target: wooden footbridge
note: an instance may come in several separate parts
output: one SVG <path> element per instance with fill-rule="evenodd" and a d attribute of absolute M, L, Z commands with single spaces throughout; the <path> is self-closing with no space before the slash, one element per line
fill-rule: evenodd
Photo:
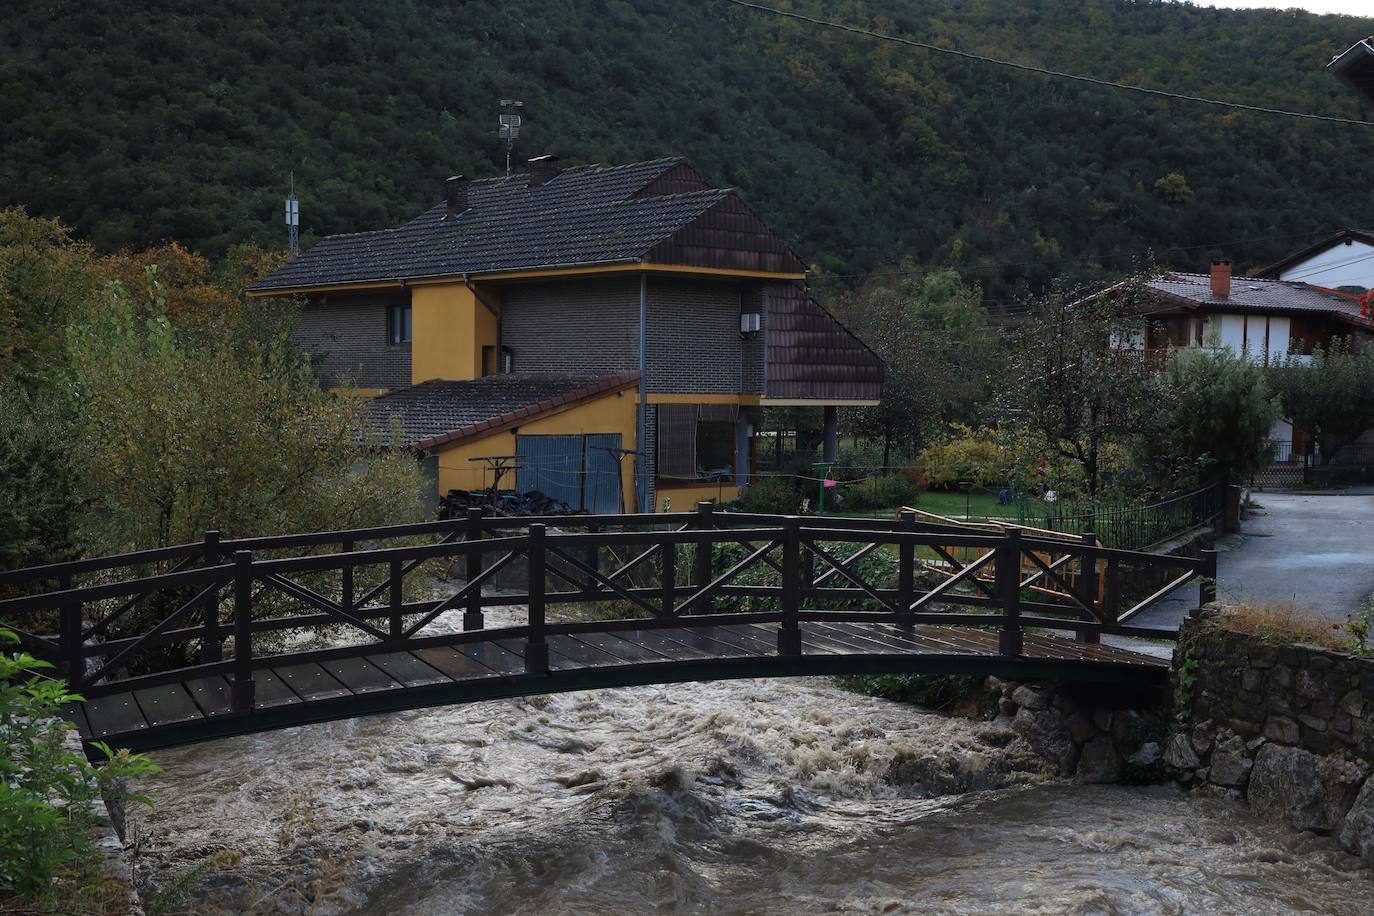
<path fill-rule="evenodd" d="M 1167 663 L 1157 657 L 1102 644 L 1103 635 L 1172 640 L 1175 632 L 1131 626 L 1130 617 L 1171 591 L 1195 582 L 1208 601 L 1216 557 L 1171 557 L 1104 548 L 1091 539 L 1024 535 L 1014 527 L 993 534 L 918 522 L 911 512 L 893 521 L 725 514 L 704 503 L 692 514 L 489 518 L 475 510 L 465 518 L 386 528 L 229 540 L 212 531 L 199 543 L 0 574 L 0 625 L 16 630 L 28 652 L 53 661 L 81 701 L 67 710 L 83 737 L 140 750 L 381 712 L 580 689 L 747 677 L 873 673 L 954 673 L 1109 682 L 1152 688 L 1167 682 Z"/>

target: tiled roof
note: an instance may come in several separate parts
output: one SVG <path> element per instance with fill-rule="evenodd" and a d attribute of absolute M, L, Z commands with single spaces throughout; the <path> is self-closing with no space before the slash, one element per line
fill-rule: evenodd
<path fill-rule="evenodd" d="M 1323 313 L 1360 320 L 1360 304 L 1355 298 L 1333 291 L 1303 283 L 1239 277 L 1233 279 L 1229 297 L 1220 300 L 1212 295 L 1209 275 L 1171 272 L 1146 282 L 1148 288 L 1188 307 L 1200 306 L 1231 311 L 1249 311 L 1265 313 Z"/>
<path fill-rule="evenodd" d="M 734 193 L 732 189 L 704 189 L 662 195 L 634 196 L 683 162 L 672 158 L 622 166 L 585 166 L 566 169 L 543 185 L 532 186 L 528 174 L 470 182 L 467 210 L 455 218 L 444 219 L 447 207 L 441 202 L 399 228 L 326 237 L 284 267 L 250 287 L 254 291 L 279 290 L 373 280 L 410 279 L 496 271 L 633 262 Z"/>
<path fill-rule="evenodd" d="M 517 373 L 493 375 L 478 379 L 457 381 L 433 380 L 376 397 L 368 404 L 372 422 L 387 436 L 394 418 L 400 420 L 408 446 L 421 450 L 447 447 L 456 443 L 488 435 L 605 395 L 633 387 L 638 383 L 638 371 L 602 376 Z"/>
<path fill-rule="evenodd" d="M 781 400 L 879 400 L 885 373 L 885 364 L 873 351 L 806 293 L 800 283 L 774 289 L 769 297 L 767 336 L 767 398 Z"/>

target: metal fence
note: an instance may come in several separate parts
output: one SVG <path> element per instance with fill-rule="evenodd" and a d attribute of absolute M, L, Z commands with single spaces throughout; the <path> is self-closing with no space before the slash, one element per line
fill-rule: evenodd
<path fill-rule="evenodd" d="M 1023 502 L 1019 504 L 1021 522 L 1026 525 L 1072 534 L 1094 533 L 1102 544 L 1117 549 L 1140 550 L 1203 525 L 1214 524 L 1224 510 L 1224 486 L 1217 484 L 1147 504 L 1128 506 L 1110 506 L 1065 502 L 1045 505 Z"/>
<path fill-rule="evenodd" d="M 1252 474 L 1250 484 L 1253 489 L 1270 490 L 1336 488 L 1374 482 L 1374 447 L 1359 445 L 1347 446 L 1336 453 L 1330 463 L 1320 464 L 1312 454 L 1304 455 L 1293 453 L 1289 444 L 1285 451 L 1284 444 L 1279 442 L 1275 460 Z"/>

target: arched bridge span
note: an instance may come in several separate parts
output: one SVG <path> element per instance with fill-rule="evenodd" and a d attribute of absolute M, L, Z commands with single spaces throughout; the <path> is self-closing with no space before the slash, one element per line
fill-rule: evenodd
<path fill-rule="evenodd" d="M 1194 582 L 1208 600 L 1216 557 L 1187 558 L 1109 549 L 1092 540 L 921 524 L 908 512 L 894 521 L 780 517 L 719 512 L 704 504 L 691 514 L 504 518 L 472 512 L 465 518 L 386 528 L 229 540 L 210 532 L 202 543 L 0 574 L 0 588 L 20 594 L 0 600 L 0 622 L 18 631 L 28 651 L 53 661 L 82 700 L 67 711 L 84 737 L 141 750 L 373 713 L 580 689 L 732 678 L 870 673 L 954 673 L 1104 682 L 1154 689 L 1167 683 L 1167 663 L 1155 655 L 1102 644 L 1103 635 L 1172 640 L 1175 632 L 1131 626 L 1130 618 L 1162 596 Z"/>

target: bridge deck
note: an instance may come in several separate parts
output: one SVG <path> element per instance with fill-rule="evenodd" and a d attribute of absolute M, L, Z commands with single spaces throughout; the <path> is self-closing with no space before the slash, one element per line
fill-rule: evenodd
<path fill-rule="evenodd" d="M 998 632 L 972 627 L 925 625 L 904 630 L 889 624 L 805 622 L 802 656 L 779 656 L 776 629 L 761 625 L 691 626 L 549 636 L 549 674 L 526 674 L 522 639 L 502 639 L 301 663 L 282 657 L 283 664 L 255 672 L 256 700 L 252 714 L 233 714 L 230 708 L 230 681 L 218 676 L 93 698 L 67 711 L 84 738 L 144 749 L 374 713 L 496 698 L 612 686 L 760 676 L 891 672 L 962 673 L 1107 681 L 1144 687 L 1160 686 L 1167 681 L 1167 662 L 1114 647 L 1025 633 L 1023 655 L 1011 659 L 998 654 Z"/>

